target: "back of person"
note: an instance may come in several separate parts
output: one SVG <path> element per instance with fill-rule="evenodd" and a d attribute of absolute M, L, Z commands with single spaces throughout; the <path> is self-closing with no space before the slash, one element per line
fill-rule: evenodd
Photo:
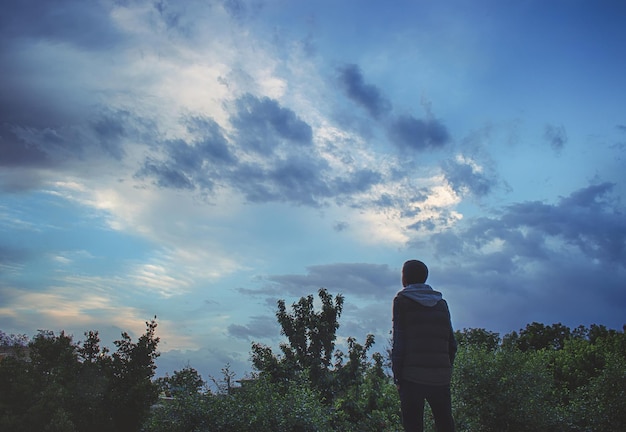
<path fill-rule="evenodd" d="M 398 295 L 394 301 L 397 312 L 397 319 L 401 320 L 400 325 L 405 329 L 405 349 L 401 374 L 404 379 L 418 383 L 434 385 L 449 385 L 452 371 L 451 341 L 455 338 L 451 334 L 450 317 L 446 300 L 440 300 L 433 306 L 425 306 L 403 295 Z"/>
<path fill-rule="evenodd" d="M 424 404 L 427 400 L 432 410 L 438 432 L 454 432 L 454 422 L 451 410 L 450 382 L 452 374 L 452 367 L 457 348 L 452 327 L 448 306 L 441 294 L 425 283 L 428 276 L 428 270 L 425 264 L 416 260 L 410 260 L 404 264 L 402 272 L 403 289 L 394 298 L 393 309 L 392 368 L 396 385 L 400 395 L 403 425 L 406 432 L 423 432 L 423 422 Z"/>

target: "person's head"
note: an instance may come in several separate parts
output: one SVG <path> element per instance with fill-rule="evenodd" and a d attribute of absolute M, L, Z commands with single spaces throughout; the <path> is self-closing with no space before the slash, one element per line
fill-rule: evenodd
<path fill-rule="evenodd" d="M 405 287 L 409 285 L 416 284 L 425 283 L 428 277 L 428 269 L 426 265 L 422 262 L 418 260 L 409 260 L 404 263 L 402 270 L 402 283 Z"/>

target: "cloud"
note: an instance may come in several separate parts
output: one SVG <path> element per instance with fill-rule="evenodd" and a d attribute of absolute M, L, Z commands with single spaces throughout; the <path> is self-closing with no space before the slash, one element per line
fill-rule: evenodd
<path fill-rule="evenodd" d="M 149 156 L 135 175 L 140 178 L 152 177 L 159 187 L 194 190 L 198 188 L 202 190 L 211 191 L 214 185 L 214 179 L 219 179 L 224 169 L 237 161 L 221 128 L 213 119 L 197 117 L 191 117 L 184 120 L 188 133 L 194 137 L 188 142 L 183 139 L 166 140 L 157 146 L 166 154 L 162 160 Z"/>
<path fill-rule="evenodd" d="M 569 201 L 576 193 L 554 204 L 528 202 L 506 207 L 497 215 L 491 218 L 468 218 L 456 228 L 433 235 L 419 243 L 415 243 L 412 248 L 425 256 L 431 268 L 430 282 L 434 288 L 443 291 L 450 304 L 454 322 L 457 327 L 481 327 L 505 333 L 520 328 L 533 321 L 548 323 L 561 322 L 570 326 L 587 325 L 601 321 L 612 328 L 620 328 L 624 324 L 622 311 L 626 305 L 626 296 L 623 290 L 623 281 L 626 276 L 626 268 L 624 264 L 625 227 L 619 216 L 624 210 L 614 203 L 596 201 L 592 206 L 582 208 Z M 604 185 L 582 189 L 583 195 L 591 194 L 598 198 L 611 190 Z M 616 237 L 608 242 L 610 236 Z"/>
<path fill-rule="evenodd" d="M 268 283 L 262 291 L 271 294 L 279 294 L 286 293 L 296 296 L 306 295 L 317 292 L 321 288 L 325 288 L 335 294 L 348 294 L 368 298 L 381 298 L 388 295 L 387 289 L 398 284 L 399 277 L 397 271 L 390 269 L 387 265 L 360 263 L 337 263 L 324 265 L 308 266 L 306 275 L 272 275 L 264 278 Z"/>
<path fill-rule="evenodd" d="M 30 166 L 41 167 L 49 166 L 51 162 L 48 156 L 43 150 L 38 147 L 29 145 L 25 139 L 19 137 L 17 132 L 14 127 L 5 123 L 0 125 L 0 151 L 3 156 L 0 160 L 0 166 L 9 167 L 19 166 L 26 167 Z"/>
<path fill-rule="evenodd" d="M 348 222 L 344 221 L 336 221 L 333 226 L 333 229 L 337 232 L 341 232 L 346 230 L 349 229 L 350 226 Z"/>
<path fill-rule="evenodd" d="M 589 260 L 596 260 L 621 266 L 626 266 L 626 222 L 620 209 L 612 207 L 611 201 L 606 198 L 615 185 L 611 183 L 602 183 L 581 189 L 560 200 L 557 204 L 548 204 L 536 201 L 518 203 L 508 206 L 499 218 L 481 218 L 474 220 L 462 234 L 455 253 L 472 255 L 472 250 L 481 250 L 502 241 L 497 250 L 505 251 L 513 265 L 515 257 L 525 257 L 529 259 L 540 259 L 573 248 Z M 436 242 L 438 252 L 443 253 L 449 248 L 442 247 Z M 444 245 L 451 241 L 443 233 Z M 494 265 L 493 269 L 504 267 Z M 439 236 L 434 236 L 437 241 Z"/>
<path fill-rule="evenodd" d="M 332 195 L 326 182 L 324 174 L 328 172 L 328 166 L 321 160 L 311 159 L 300 156 L 290 156 L 284 159 L 278 159 L 274 161 L 267 167 L 249 164 L 241 165 L 229 175 L 233 185 L 243 193 L 248 201 L 257 203 L 264 202 L 289 202 L 301 205 L 318 206 L 323 199 Z"/>
<path fill-rule="evenodd" d="M 563 149 L 568 140 L 567 134 L 565 128 L 562 126 L 557 126 L 548 124 L 545 128 L 544 137 L 548 142 L 554 151 L 558 153 Z"/>
<path fill-rule="evenodd" d="M 200 116 L 185 118 L 182 122 L 186 128 L 185 138 L 180 138 L 158 141 L 135 175 L 139 179 L 151 179 L 159 187 L 193 191 L 197 190 L 210 194 L 218 187 L 238 192 L 250 203 L 282 202 L 318 207 L 330 200 L 341 200 L 352 195 L 365 192 L 383 180 L 382 173 L 366 166 L 354 166 L 353 161 L 343 161 L 340 166 L 333 166 L 328 162 L 334 158 L 328 147 L 319 147 L 314 137 L 312 127 L 304 121 L 292 110 L 283 106 L 273 99 L 245 94 L 231 105 L 234 109 L 228 120 L 234 129 L 227 133 L 214 119 Z"/>
<path fill-rule="evenodd" d="M 13 170 L 12 174 L 0 177 L 2 188 L 6 190 L 21 191 L 36 188 L 49 179 L 56 178 L 60 175 L 79 175 L 86 174 L 91 177 L 95 177 L 96 173 L 110 174 L 119 170 L 129 152 L 132 152 L 136 143 L 151 142 L 155 141 L 156 129 L 152 121 L 138 116 L 127 110 L 113 109 L 98 105 L 85 110 L 79 117 L 64 120 L 53 126 L 55 113 L 45 121 L 41 119 L 33 120 L 28 116 L 16 116 L 13 123 L 0 123 L 0 152 L 4 155 L 0 160 L 0 166 Z M 0 101 L 0 111 L 4 105 L 5 101 Z M 62 102 L 71 103 L 71 99 Z M 45 117 L 47 113 L 40 113 Z M 43 123 L 50 123 L 49 127 Z"/>
<path fill-rule="evenodd" d="M 509 212 L 501 218 L 505 229 L 514 231 L 518 227 L 524 227 L 540 235 L 560 238 L 569 246 L 575 247 L 586 257 L 591 260 L 597 260 L 626 267 L 626 221 L 623 217 L 622 211 L 612 207 L 613 203 L 606 198 L 615 186 L 613 183 L 602 183 L 584 188 L 574 192 L 567 197 L 561 199 L 557 205 L 551 205 L 535 202 L 516 204 L 509 207 Z"/>
<path fill-rule="evenodd" d="M 24 262 L 28 261 L 32 256 L 32 252 L 19 247 L 8 246 L 0 244 L 0 276 L 4 277 L 8 277 L 12 274 L 16 274 L 20 272 Z"/>
<path fill-rule="evenodd" d="M 360 68 L 354 64 L 349 64 L 339 69 L 339 82 L 346 95 L 353 101 L 365 109 L 373 118 L 378 119 L 391 111 L 392 105 L 377 87 L 373 85 L 364 83 L 363 77 Z"/>
<path fill-rule="evenodd" d="M 239 146 L 246 150 L 251 150 L 264 155 L 270 154 L 282 143 L 301 145 L 310 145 L 312 141 L 312 130 L 310 126 L 296 115 L 291 109 L 281 107 L 277 101 L 266 97 L 257 97 L 250 94 L 246 94 L 235 101 L 236 111 L 230 120 L 236 129 L 237 141 Z"/>
<path fill-rule="evenodd" d="M 105 2 L 96 2 L 92 3 L 73 0 L 61 0 L 54 3 L 35 0 L 24 0 L 22 1 L 10 1 L 3 5 L 3 13 L 0 17 L 0 33 L 3 38 L 16 38 L 43 39 L 57 42 L 75 44 L 82 48 L 93 50 L 109 48 L 112 44 L 119 43 L 121 39 L 119 31 L 108 19 L 102 19 L 110 14 L 111 10 Z M 32 12 L 36 10 L 36 15 Z"/>
<path fill-rule="evenodd" d="M 127 128 L 127 123 L 131 113 L 120 110 L 116 112 L 104 113 L 93 121 L 90 126 L 93 131 L 96 140 L 104 151 L 117 160 L 121 160 L 125 154 L 122 146 L 123 140 L 128 133 Z"/>
<path fill-rule="evenodd" d="M 249 340 L 263 338 L 276 338 L 279 334 L 279 329 L 275 317 L 271 316 L 264 315 L 260 316 L 251 316 L 250 319 L 249 324 L 245 325 L 233 324 L 229 325 L 227 330 L 229 335 L 238 338 L 247 339 Z"/>
<path fill-rule="evenodd" d="M 401 115 L 392 120 L 389 125 L 387 132 L 393 144 L 403 151 L 424 151 L 424 150 L 441 148 L 447 144 L 450 140 L 450 136 L 446 127 L 436 119 L 421 120 L 416 118 L 411 115 Z"/>
<path fill-rule="evenodd" d="M 442 170 L 447 180 L 455 192 L 461 195 L 470 194 L 479 197 L 487 196 L 492 190 L 497 181 L 493 173 L 489 174 L 485 168 L 470 158 L 459 154 L 455 158 L 446 160 L 442 164 Z"/>
<path fill-rule="evenodd" d="M 439 262 L 431 275 L 456 298 L 461 312 L 458 318 L 469 326 L 513 328 L 534 320 L 544 322 L 567 320 L 568 325 L 577 325 L 598 317 L 597 310 L 607 309 L 607 316 L 615 316 L 612 310 L 626 307 L 626 297 L 623 293 L 623 278 L 626 274 L 626 221 L 623 208 L 610 198 L 615 184 L 601 183 L 580 189 L 552 204 L 535 201 L 517 203 L 504 207 L 497 216 L 468 219 L 455 229 L 432 235 L 428 243 L 424 242 L 419 247 L 431 247 Z M 488 304 L 500 304 L 496 311 Z M 508 310 L 506 319 L 502 316 L 502 310 Z M 611 322 L 612 327 L 622 323 Z"/>

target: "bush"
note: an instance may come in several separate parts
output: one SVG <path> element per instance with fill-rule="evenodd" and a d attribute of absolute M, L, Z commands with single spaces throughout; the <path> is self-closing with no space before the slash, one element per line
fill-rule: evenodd
<path fill-rule="evenodd" d="M 312 431 L 330 430 L 330 411 L 319 402 L 319 395 L 314 392 L 307 383 L 295 381 L 286 386 L 277 384 L 264 377 L 258 377 L 248 381 L 241 387 L 232 390 L 232 394 L 199 393 L 177 397 L 156 407 L 151 417 L 144 427 L 145 432 L 219 432 L 223 431 L 260 432 L 283 432 L 298 431 L 305 432 Z"/>
<path fill-rule="evenodd" d="M 546 367 L 548 361 L 547 354 L 542 351 L 524 353 L 516 349 L 493 351 L 480 347 L 464 347 L 459 350 L 456 359 L 452 386 L 453 396 L 453 408 L 458 431 L 477 431 L 492 432 L 507 431 L 511 432 L 556 430 L 559 414 L 555 409 L 554 392 L 551 375 Z"/>

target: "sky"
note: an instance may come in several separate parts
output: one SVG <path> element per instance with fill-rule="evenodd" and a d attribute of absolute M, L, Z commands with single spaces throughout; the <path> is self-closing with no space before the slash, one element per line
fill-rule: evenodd
<path fill-rule="evenodd" d="M 85 331 L 98 330 L 106 345 L 127 331 L 136 339 L 145 329 L 145 321 L 157 316 L 159 344 L 158 376 L 191 365 L 207 379 L 227 365 L 241 377 L 251 371 L 250 352 L 253 341 L 275 347 L 283 340 L 275 315 L 279 298 L 289 305 L 323 287 L 345 298 L 336 345 L 342 349 L 348 336 L 363 342 L 368 333 L 376 336 L 375 350 L 383 352 L 389 345 L 392 299 L 401 288 L 400 268 L 407 259 L 421 259 L 431 268 L 428 283 L 448 301 L 455 329 L 482 328 L 504 335 L 534 322 L 575 326 L 597 324 L 620 330 L 626 322 L 626 57 L 626 5 L 621 1 L 535 0 L 505 1 L 251 0 L 4 0 L 0 26 L 0 331 L 33 336 L 40 329 L 66 332 L 83 341 Z"/>

